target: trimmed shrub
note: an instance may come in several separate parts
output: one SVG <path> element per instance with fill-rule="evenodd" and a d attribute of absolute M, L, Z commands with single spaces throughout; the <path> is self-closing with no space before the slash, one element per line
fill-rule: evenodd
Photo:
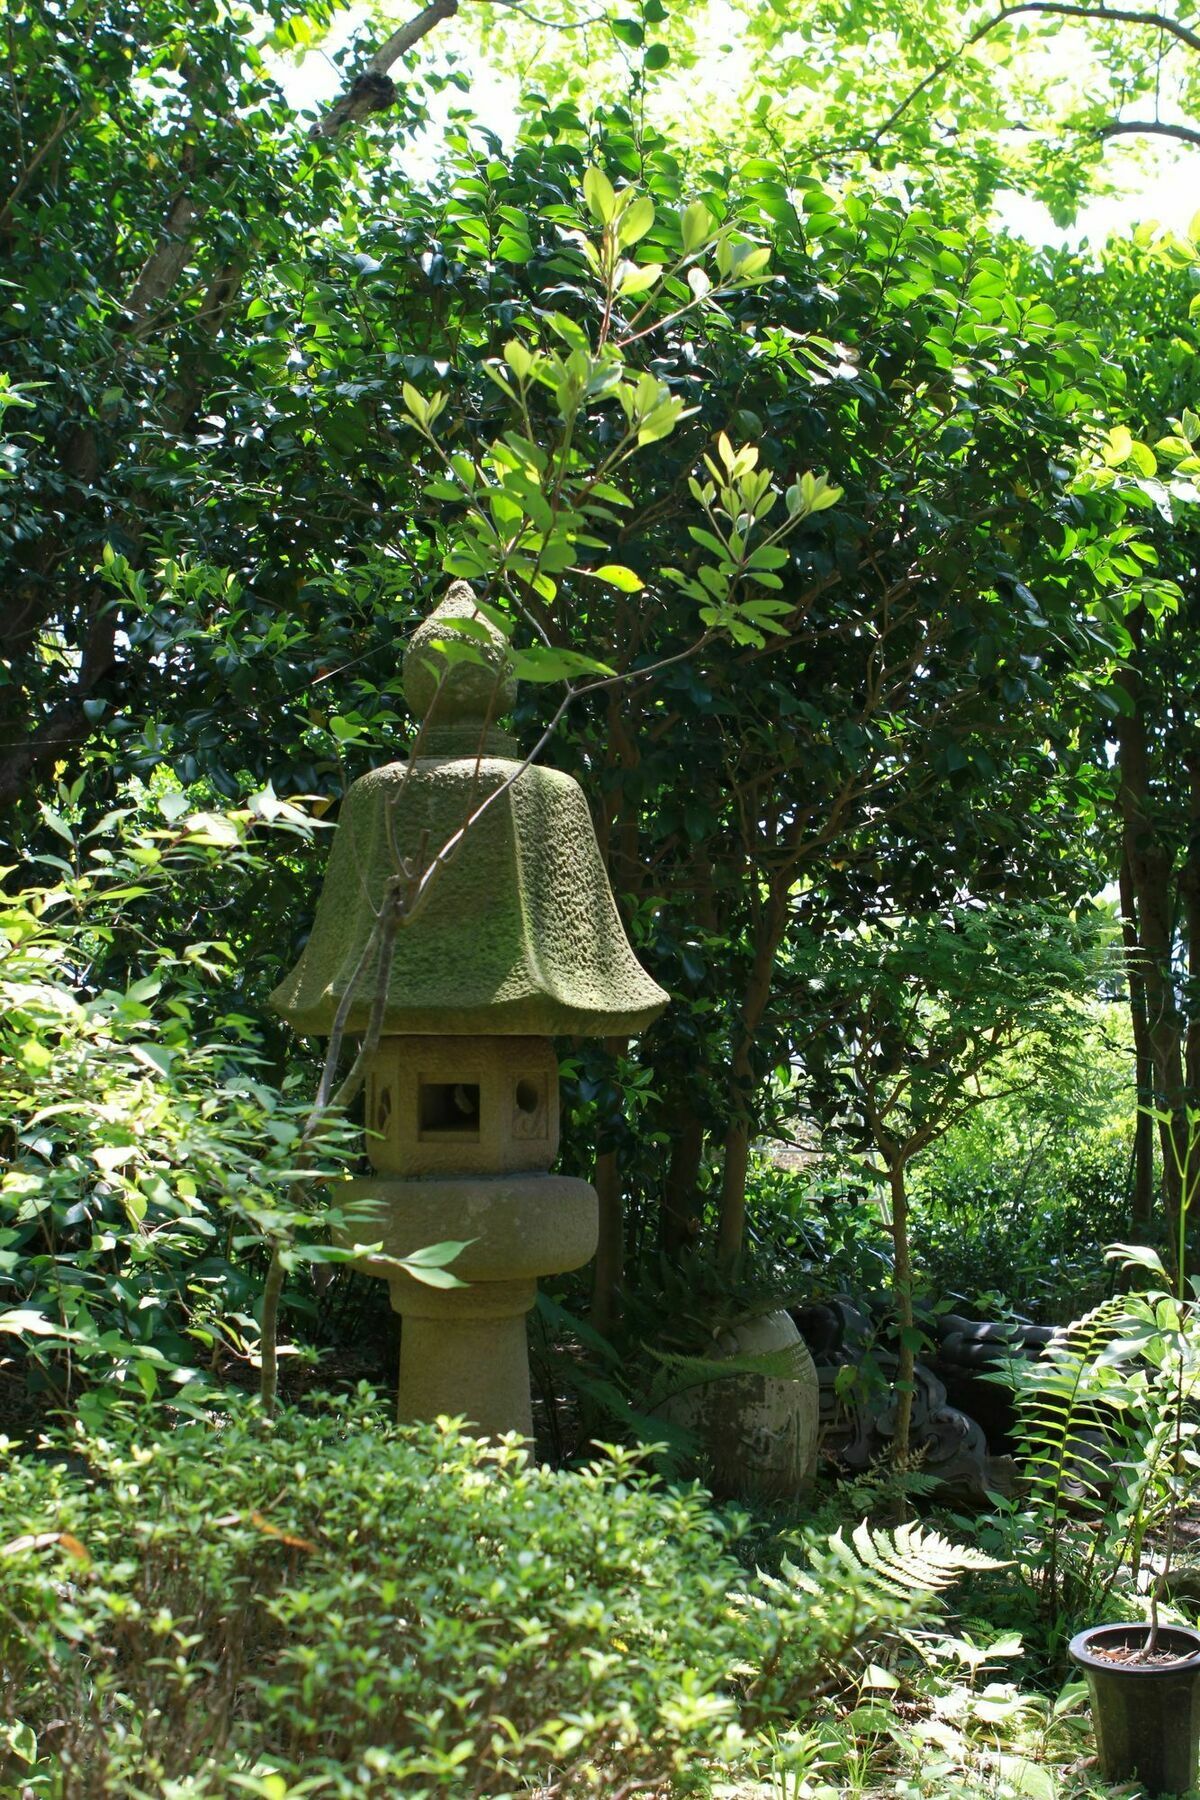
<path fill-rule="evenodd" d="M 795 1534 L 796 1564 L 749 1581 L 731 1549 L 745 1521 L 716 1514 L 702 1489 L 663 1487 L 618 1450 L 575 1472 L 531 1466 L 516 1444 L 494 1448 L 463 1437 L 454 1426 L 385 1426 L 366 1390 L 267 1421 L 250 1405 L 164 1430 L 160 1412 L 108 1423 L 105 1438 L 79 1432 L 48 1455 L 6 1455 L 0 1529 L 0 1791 L 69 1800 L 211 1800 L 236 1793 L 462 1800 L 467 1796 L 629 1794 L 639 1785 L 695 1793 L 754 1730 L 793 1722 L 807 1699 L 871 1637 L 920 1615 L 961 1568 L 979 1560 L 924 1533 L 901 1545 L 862 1528 L 851 1545 Z"/>

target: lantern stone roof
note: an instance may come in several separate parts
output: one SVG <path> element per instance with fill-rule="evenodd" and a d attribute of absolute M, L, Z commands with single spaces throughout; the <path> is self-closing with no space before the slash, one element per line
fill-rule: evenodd
<path fill-rule="evenodd" d="M 516 698 L 505 638 L 495 627 L 455 633 L 456 621 L 480 619 L 471 589 L 459 582 L 411 640 L 404 668 L 405 697 L 423 722 L 413 760 L 387 765 L 355 781 L 344 801 L 312 932 L 298 963 L 271 996 L 271 1004 L 302 1035 L 328 1035 L 341 1000 L 354 987 L 346 1028 L 353 1034 L 366 1031 L 377 973 L 363 964 L 385 885 L 396 872 L 396 855 L 422 862 L 458 839 L 413 917 L 397 933 L 387 992 L 384 1034 L 626 1036 L 646 1028 L 670 999 L 639 965 L 620 921 L 582 790 L 570 776 L 535 764 L 523 769 L 511 752 L 514 743 L 493 722 Z M 456 640 L 476 652 L 470 659 L 438 657 L 438 645 Z"/>

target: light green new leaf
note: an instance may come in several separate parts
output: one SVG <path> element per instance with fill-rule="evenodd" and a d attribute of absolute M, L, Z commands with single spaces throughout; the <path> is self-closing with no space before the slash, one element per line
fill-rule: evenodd
<path fill-rule="evenodd" d="M 596 224 L 601 226 L 608 225 L 616 211 L 616 196 L 611 183 L 605 173 L 598 167 L 592 166 L 585 173 L 583 180 L 583 192 L 585 200 Z"/>
<path fill-rule="evenodd" d="M 655 212 L 654 204 L 649 195 L 643 194 L 637 196 L 626 208 L 620 218 L 618 226 L 618 242 L 623 249 L 637 243 L 650 229 L 654 222 Z"/>
<path fill-rule="evenodd" d="M 604 581 L 624 592 L 631 593 L 641 591 L 645 585 L 634 571 L 622 565 L 606 564 L 596 568 L 580 571 L 585 574 Z"/>
<path fill-rule="evenodd" d="M 706 206 L 701 201 L 694 201 L 683 210 L 680 227 L 682 247 L 685 255 L 690 255 L 708 241 L 712 231 L 712 218 Z"/>
<path fill-rule="evenodd" d="M 650 289 L 657 283 L 662 274 L 663 265 L 657 263 L 641 265 L 630 263 L 623 263 L 618 273 L 618 289 L 623 297 L 633 297 Z"/>
<path fill-rule="evenodd" d="M 1157 469 L 1157 461 L 1149 446 L 1137 440 L 1133 440 L 1130 450 L 1130 459 L 1140 475 L 1148 478 L 1153 476 Z"/>
<path fill-rule="evenodd" d="M 1159 1276 L 1167 1283 L 1167 1274 L 1161 1258 L 1156 1251 L 1146 1246 L 1126 1244 L 1117 1242 L 1108 1246 L 1105 1253 L 1106 1260 L 1121 1262 L 1123 1266 L 1139 1266 L 1147 1269 Z"/>
<path fill-rule="evenodd" d="M 399 1264 L 411 1277 L 423 1285 L 437 1289 L 455 1289 L 469 1285 L 452 1274 L 449 1269 L 414 1265 L 407 1259 L 401 1258 Z"/>
<path fill-rule="evenodd" d="M 0 1740 L 6 1742 L 11 1754 L 28 1765 L 32 1765 L 37 1759 L 37 1738 L 32 1729 L 26 1724 L 19 1721 L 0 1727 Z"/>
<path fill-rule="evenodd" d="M 581 676 L 610 677 L 615 673 L 608 665 L 573 651 L 540 646 L 533 646 L 513 654 L 513 673 L 517 679 L 539 683 L 562 681 Z"/>
<path fill-rule="evenodd" d="M 455 1260 L 475 1239 L 468 1240 L 448 1240 L 420 1248 L 400 1259 L 411 1269 L 416 1267 L 427 1268 L 442 1268 Z"/>
<path fill-rule="evenodd" d="M 1126 426 L 1116 426 L 1109 431 L 1106 442 L 1102 449 L 1102 456 L 1106 466 L 1114 468 L 1120 466 L 1129 459 L 1133 449 L 1133 435 Z"/>

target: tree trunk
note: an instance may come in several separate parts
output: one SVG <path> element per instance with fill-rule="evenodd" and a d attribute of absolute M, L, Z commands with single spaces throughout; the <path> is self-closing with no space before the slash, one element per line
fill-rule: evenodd
<path fill-rule="evenodd" d="M 1141 680 L 1135 663 L 1128 664 L 1119 677 L 1130 707 L 1116 722 L 1122 844 L 1137 923 L 1137 964 L 1144 997 L 1156 1106 L 1162 1116 L 1163 1192 L 1172 1243 L 1177 1241 L 1181 1189 L 1180 1166 L 1187 1144 L 1187 1113 L 1183 1058 L 1184 1034 L 1173 969 L 1175 872 L 1172 853 L 1155 831 L 1150 812 L 1150 734 L 1141 702 Z"/>
<path fill-rule="evenodd" d="M 312 128 L 310 135 L 317 140 L 338 136 L 348 125 L 357 123 L 374 112 L 388 109 L 395 101 L 397 89 L 388 72 L 415 44 L 439 23 L 457 13 L 459 0 L 433 0 L 422 12 L 392 33 L 367 64 L 354 78 L 349 89 Z"/>
<path fill-rule="evenodd" d="M 1186 1104 L 1193 1114 L 1200 1102 L 1200 752 L 1188 756 L 1189 795 L 1187 847 L 1180 878 L 1182 946 L 1188 973 L 1187 1017 L 1184 1042 L 1184 1076 Z M 1200 1143 L 1194 1142 L 1189 1118 L 1187 1183 L 1183 1198 L 1184 1208 L 1189 1211 L 1200 1190 Z"/>
<path fill-rule="evenodd" d="M 1148 1059 L 1143 1065 L 1139 1060 L 1137 1076 L 1139 1094 L 1146 1093 L 1146 1103 L 1140 1099 L 1135 1129 L 1132 1190 L 1130 1198 L 1130 1236 L 1133 1243 L 1146 1243 L 1153 1234 L 1155 1185 L 1154 1120 L 1146 1106 L 1152 1098 L 1152 1071 Z"/>
<path fill-rule="evenodd" d="M 612 1337 L 619 1315 L 619 1293 L 624 1271 L 624 1229 L 622 1197 L 617 1152 L 611 1151 L 598 1155 L 593 1179 L 599 1202 L 599 1232 L 594 1267 L 590 1321 L 593 1327 L 605 1337 Z"/>
<path fill-rule="evenodd" d="M 892 1450 L 897 1463 L 902 1463 L 910 1454 L 911 1425 L 915 1362 L 913 1345 L 915 1329 L 913 1302 L 913 1276 L 908 1228 L 908 1205 L 904 1162 L 901 1158 L 888 1164 L 894 1263 L 894 1287 L 898 1325 L 898 1359 L 896 1383 L 896 1425 Z"/>
<path fill-rule="evenodd" d="M 615 1149 L 597 1154 L 593 1183 L 598 1194 L 599 1230 L 593 1274 L 593 1285 L 590 1317 L 592 1325 L 605 1336 L 612 1336 L 620 1315 L 620 1290 L 624 1275 L 624 1226 L 623 1199 L 618 1153 Z M 628 1047 L 628 1038 L 604 1039 L 604 1047 L 614 1060 L 624 1055 Z"/>
<path fill-rule="evenodd" d="M 1133 1158 L 1133 1174 L 1130 1213 L 1130 1237 L 1134 1243 L 1147 1241 L 1152 1231 L 1154 1208 L 1154 1093 L 1153 1064 L 1140 959 L 1136 903 L 1128 857 L 1123 846 L 1120 869 L 1120 896 L 1129 1002 L 1135 1053 L 1134 1066 L 1137 1109 Z"/>
<path fill-rule="evenodd" d="M 721 1264 L 728 1269 L 736 1262 L 741 1253 L 744 1237 L 750 1141 L 750 1123 L 747 1117 L 739 1115 L 730 1121 L 725 1133 L 720 1208 L 718 1224 L 718 1253 Z M 732 1072 L 735 1083 L 738 1079 L 738 1062 L 735 1058 Z"/>
<path fill-rule="evenodd" d="M 726 1130 L 718 1231 L 718 1250 L 721 1262 L 728 1267 L 735 1262 L 742 1248 L 746 1209 L 746 1179 L 754 1124 L 754 1046 L 771 997 L 777 955 L 787 929 L 789 897 L 795 870 L 795 843 L 790 841 L 788 859 L 772 873 L 765 904 L 757 910 L 754 923 L 754 954 L 742 1001 L 730 1063 L 730 1119 Z M 759 872 L 752 860 L 747 875 L 753 884 Z"/>
<path fill-rule="evenodd" d="M 697 1191 L 705 1134 L 703 1122 L 685 1101 L 680 1101 L 672 1125 L 673 1148 L 665 1181 L 661 1222 L 661 1243 L 664 1253 L 671 1258 L 697 1241 L 701 1222 Z"/>

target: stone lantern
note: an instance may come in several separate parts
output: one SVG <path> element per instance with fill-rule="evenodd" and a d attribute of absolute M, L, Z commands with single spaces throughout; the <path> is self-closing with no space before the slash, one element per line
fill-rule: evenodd
<path fill-rule="evenodd" d="M 380 898 L 400 856 L 427 860 L 462 833 L 422 906 L 395 939 L 381 1039 L 366 1078 L 367 1153 L 375 1173 L 349 1184 L 348 1210 L 356 1220 L 355 1240 L 383 1246 L 359 1266 L 389 1281 L 393 1307 L 402 1315 L 399 1403 L 401 1420 L 461 1414 L 482 1434 L 531 1433 L 525 1315 L 535 1300 L 537 1276 L 579 1268 L 597 1247 L 597 1196 L 588 1182 L 551 1173 L 560 1141 L 556 1036 L 623 1036 L 641 1031 L 669 999 L 637 963 L 618 916 L 583 793 L 570 776 L 536 765 L 520 770 L 514 739 L 492 722 L 511 708 L 516 692 L 504 636 L 481 620 L 471 588 L 458 582 L 411 639 L 404 661 L 404 697 L 423 727 L 416 758 L 371 771 L 351 787 L 344 802 L 309 943 L 271 1002 L 301 1035 L 329 1035 L 338 1006 L 353 987 L 347 1030 L 366 1033 L 376 973 L 363 966 Z M 466 1286 L 444 1290 L 423 1285 L 389 1261 L 452 1238 L 469 1242 L 452 1267 Z M 480 650 L 484 662 L 441 657 L 436 645 L 456 638 Z M 493 792 L 497 797 L 463 833 L 465 822 Z M 454 629 L 457 620 L 477 621 L 469 636 Z"/>

